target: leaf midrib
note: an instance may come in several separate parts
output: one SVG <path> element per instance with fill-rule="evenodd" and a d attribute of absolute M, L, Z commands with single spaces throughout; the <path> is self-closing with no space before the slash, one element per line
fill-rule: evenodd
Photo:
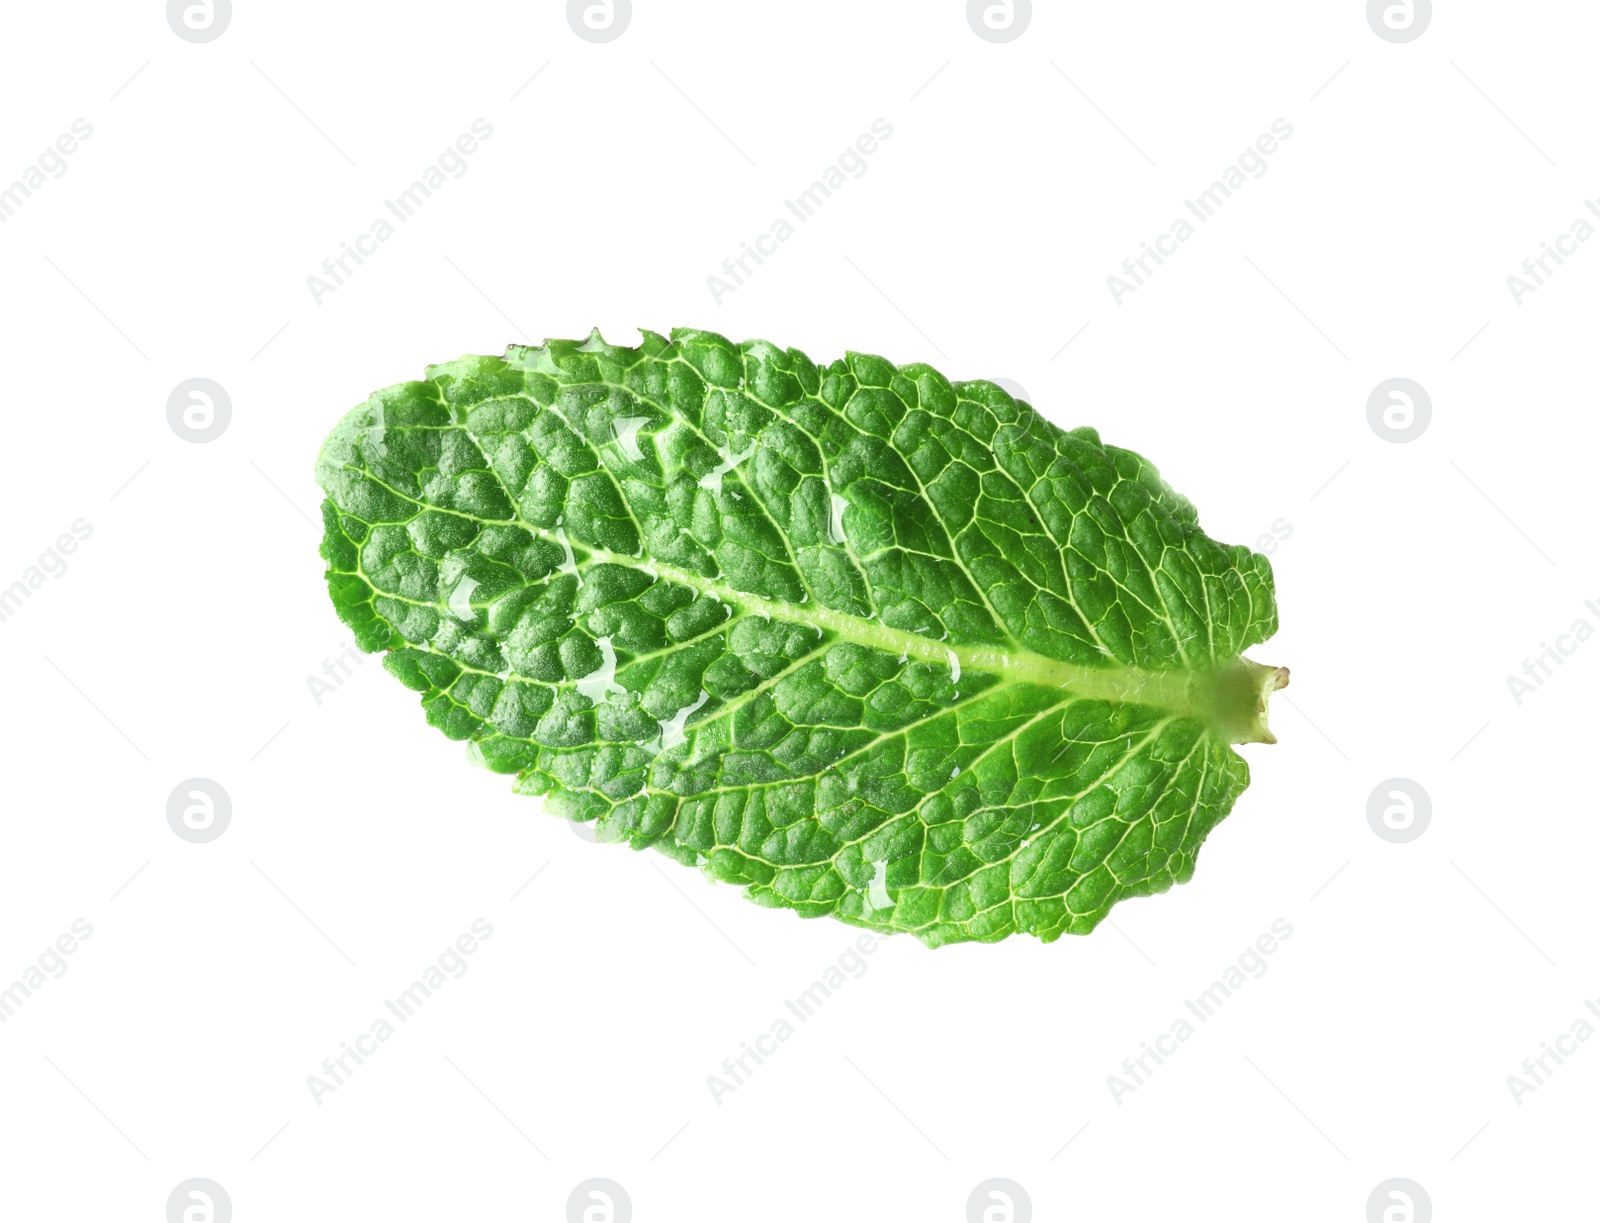
<path fill-rule="evenodd" d="M 1115 663 L 1103 666 L 1067 663 L 1026 650 L 955 646 L 827 608 L 766 599 L 669 564 L 616 553 L 584 543 L 592 562 L 617 564 L 669 576 L 671 580 L 766 617 L 804 624 L 851 642 L 926 662 L 973 670 L 1019 682 L 1069 690 L 1081 698 L 1152 706 L 1180 716 L 1196 717 L 1196 703 L 1191 678 L 1199 672 L 1187 669 L 1153 671 Z M 698 425 L 636 388 L 604 377 L 561 386 L 601 386 L 629 394 L 686 427 L 710 447 L 713 443 Z M 424 502 L 380 480 L 369 471 L 352 468 L 423 511 L 444 512 L 486 525 L 496 521 Z M 1015 642 L 982 586 L 958 554 L 953 558 L 994 617 L 997 628 Z M 526 522 L 513 505 L 512 523 L 570 549 L 570 539 Z M 763 513 L 782 539 L 792 568 L 799 571 L 787 534 L 763 506 Z M 441 407 L 454 412 L 442 385 L 430 376 L 427 381 Z M 622 500 L 642 545 L 646 535 L 625 495 Z M 481 450 L 484 441 L 461 420 L 441 428 L 461 428 Z M 786 413 L 779 413 L 790 425 L 800 430 L 821 450 L 821 441 Z M 1069 593 L 1068 600 L 1098 643 L 1098 634 Z M 548 404 L 566 427 L 579 436 L 584 435 L 563 412 Z M 846 540 L 846 549 L 859 573 L 862 560 Z M 1164 608 L 1158 611 L 1181 644 L 1175 625 Z M 810 597 L 815 593 L 802 573 L 801 582 Z M 911 473 L 929 504 L 919 475 Z M 949 527 L 933 509 L 950 539 Z M 1031 505 L 1032 490 L 1023 490 Z"/>
<path fill-rule="evenodd" d="M 1182 670 L 1153 671 L 1115 663 L 1101 668 L 1066 662 L 1023 650 L 999 650 L 992 647 L 953 645 L 815 604 L 785 602 L 744 591 L 681 567 L 639 556 L 629 556 L 584 543 L 588 556 L 578 570 L 592 564 L 616 564 L 666 579 L 765 618 L 801 624 L 844 641 L 926 663 L 1002 677 L 1009 681 L 1071 691 L 1078 698 L 1145 705 L 1186 717 L 1195 716 L 1192 681 L 1197 672 Z M 456 509 L 432 505 L 379 479 L 370 470 L 343 464 L 347 469 L 374 482 L 424 512 L 443 512 L 485 525 L 517 525 L 544 540 L 561 544 L 560 534 L 526 521 L 516 512 L 509 520 L 487 519 Z M 435 605 L 442 615 L 450 610 L 442 601 Z"/>

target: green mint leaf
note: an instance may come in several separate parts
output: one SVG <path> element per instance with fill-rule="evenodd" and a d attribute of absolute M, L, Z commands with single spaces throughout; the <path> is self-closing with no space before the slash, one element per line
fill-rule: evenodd
<path fill-rule="evenodd" d="M 1277 628 L 1271 571 L 1265 557 L 1206 537 L 1191 506 L 1141 456 L 1103 444 L 1092 428 L 1063 431 L 989 381 L 952 383 L 932 368 L 856 353 L 822 367 L 795 350 L 684 329 L 628 349 L 593 336 L 443 364 L 356 407 L 329 436 L 319 460 L 330 596 L 364 651 L 387 651 L 386 669 L 421 696 L 427 720 L 560 816 L 595 823 L 600 839 L 650 847 L 745 889 L 757 903 L 942 943 L 1089 932 L 1119 899 L 1160 892 L 1191 877 L 1200 844 L 1248 784 L 1248 766 L 1229 744 L 1268 741 L 1266 698 L 1288 675 L 1240 657 Z"/>

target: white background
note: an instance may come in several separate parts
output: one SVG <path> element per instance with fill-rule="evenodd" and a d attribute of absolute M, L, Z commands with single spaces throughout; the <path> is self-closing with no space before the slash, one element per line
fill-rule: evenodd
<path fill-rule="evenodd" d="M 94 533 L 0 628 L 7 791 L 0 860 L 0 984 L 22 973 L 78 917 L 95 933 L 0 1029 L 2 1195 L 12 1218 L 162 1220 L 172 1186 L 200 1175 L 226 1187 L 236 1219 L 564 1219 L 569 1191 L 591 1175 L 623 1184 L 638 1220 L 962 1219 L 976 1184 L 999 1175 L 1025 1187 L 1038 1220 L 1364 1220 L 1372 1188 L 1391 1176 L 1422 1184 L 1438 1220 L 1589 1219 L 1598 1040 L 1517 1103 L 1506 1080 L 1600 995 L 1594 952 L 1594 691 L 1600 644 L 1587 643 L 1519 707 L 1506 681 L 1600 597 L 1593 556 L 1595 242 L 1518 305 L 1505 284 L 1597 191 L 1593 5 L 1451 3 L 1408 45 L 1379 39 L 1359 3 L 1042 4 L 1014 42 L 980 40 L 958 2 L 637 3 L 622 38 L 583 42 L 558 3 L 239 3 L 220 39 L 191 45 L 146 1 L 6 7 L 0 184 L 14 178 L 81 117 L 94 133 L 0 228 L 6 419 L 0 586 L 16 580 L 79 517 Z M 1279 745 L 1245 747 L 1255 781 L 1204 849 L 1192 884 L 1121 907 L 1094 936 L 937 950 L 896 937 L 738 1090 L 715 1104 L 705 1082 L 855 940 L 853 929 L 761 909 L 654 854 L 587 844 L 440 736 L 374 658 L 318 706 L 306 682 L 349 642 L 324 593 L 312 459 L 348 407 L 434 362 L 598 327 L 614 342 L 685 324 L 796 346 L 823 362 L 851 348 L 1020 383 L 1047 417 L 1147 454 L 1228 543 L 1293 528 L 1273 549 L 1283 630 L 1253 656 L 1294 670 L 1273 708 Z M 424 1009 L 320 1105 L 306 1082 L 479 916 L 495 933 Z M 493 138 L 336 292 L 315 303 L 306 280 L 480 116 Z M 1105 281 L 1280 117 L 1295 134 L 1143 287 L 1116 305 Z M 894 134 L 778 253 L 718 305 L 705 281 L 881 116 Z M 1295 932 L 1213 1019 L 1120 1104 L 1106 1083 L 1279 917 Z M 1368 826 L 1367 796 L 1388 777 L 1413 778 L 1432 797 L 1433 823 L 1411 844 L 1389 844 Z M 168 828 L 167 795 L 190 776 L 216 779 L 234 803 L 225 835 L 196 846 Z M 1428 388 L 1434 417 L 1418 441 L 1394 445 L 1367 424 L 1368 392 L 1397 375 Z M 168 392 L 197 375 L 228 389 L 232 422 L 217 441 L 193 445 L 167 424 Z"/>

